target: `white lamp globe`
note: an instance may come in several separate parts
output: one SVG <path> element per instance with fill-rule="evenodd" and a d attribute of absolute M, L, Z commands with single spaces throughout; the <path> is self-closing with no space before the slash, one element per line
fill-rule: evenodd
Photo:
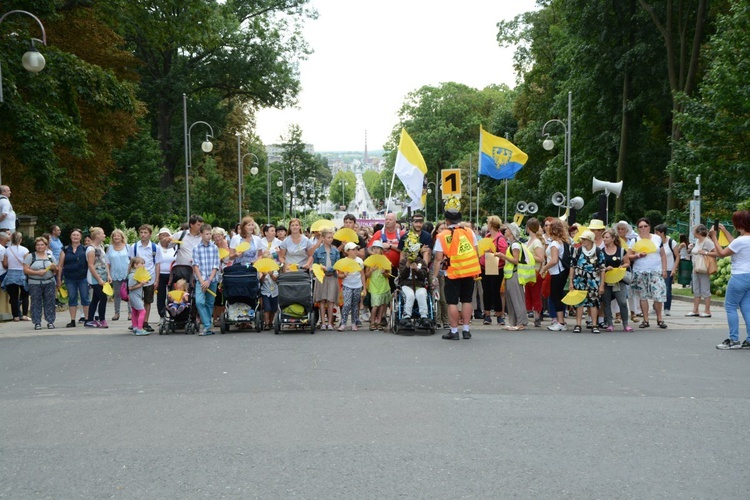
<path fill-rule="evenodd" d="M 201 148 L 204 153 L 209 153 L 211 152 L 213 148 L 213 144 L 208 140 L 207 140 L 202 143 Z"/>
<path fill-rule="evenodd" d="M 41 71 L 45 66 L 45 59 L 41 53 L 32 45 L 30 49 L 23 55 L 22 60 L 22 64 L 26 70 L 33 73 L 37 73 Z"/>
<path fill-rule="evenodd" d="M 250 171 L 253 176 L 257 175 L 259 171 L 257 167 L 253 166 L 250 170 Z"/>
<path fill-rule="evenodd" d="M 548 151 L 553 149 L 554 147 L 554 142 L 552 139 L 548 138 L 544 140 L 542 145 L 544 149 Z"/>

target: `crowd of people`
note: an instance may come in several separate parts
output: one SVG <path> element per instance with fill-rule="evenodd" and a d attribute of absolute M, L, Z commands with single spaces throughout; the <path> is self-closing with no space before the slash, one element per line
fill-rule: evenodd
<path fill-rule="evenodd" d="M 441 222 L 429 223 L 418 212 L 408 221 L 397 221 L 395 213 L 387 213 L 383 225 L 360 227 L 354 215 L 347 214 L 342 224 L 357 232 L 357 241 L 337 241 L 331 228 L 310 234 L 298 219 L 291 219 L 287 227 L 270 224 L 259 225 L 249 215 L 228 232 L 193 216 L 178 232 L 163 227 L 153 237 L 153 228 L 146 223 L 138 229 L 138 241 L 128 241 L 123 231 L 114 230 L 105 246 L 106 233 L 99 227 L 71 230 L 67 244 L 62 244 L 59 226 L 51 227 L 49 233 L 35 239 L 32 251 L 22 246 L 22 233 L 0 230 L 1 287 L 8 292 L 14 321 L 31 321 L 35 329 L 54 328 L 60 289 L 64 287 L 70 320 L 65 327 L 108 328 L 107 307 L 114 308 L 109 321 L 117 321 L 126 313 L 134 335 L 147 335 L 155 330 L 148 322 L 154 300 L 160 318 L 181 310 L 191 297 L 187 283 L 194 279 L 194 298 L 201 335 L 211 335 L 223 311 L 221 287 L 223 269 L 234 264 L 253 264 L 258 258 L 271 258 L 278 264 L 280 270 L 259 273 L 264 329 L 271 329 L 278 309 L 278 274 L 321 266 L 325 276 L 313 280 L 313 299 L 318 309 L 318 330 L 358 330 L 367 321 L 372 332 L 388 329 L 393 294 L 397 287 L 405 302 L 398 322 L 445 329 L 446 340 L 470 339 L 472 320 L 516 332 L 533 327 L 553 331 L 596 332 L 668 327 L 665 318 L 671 315 L 671 283 L 685 260 L 693 262 L 692 285 L 695 298 L 693 311 L 687 316 L 710 317 L 710 279 L 701 262 L 708 257 L 732 256 L 732 272 L 725 301 L 729 324 L 729 338 L 717 347 L 721 349 L 750 348 L 750 339 L 740 343 L 738 309 L 750 321 L 750 213 L 740 210 L 732 216 L 738 238 L 719 226 L 730 245 L 720 246 L 715 232 L 700 224 L 693 228 L 694 242 L 672 240 L 663 224 L 653 227 L 647 218 L 639 218 L 634 227 L 622 220 L 607 228 L 601 220 L 593 219 L 584 226 L 570 225 L 560 218 L 528 219 L 522 227 L 491 215 L 483 228 L 462 220 L 459 209 L 448 207 Z M 338 260 L 347 258 L 359 264 L 356 271 L 342 272 L 334 268 Z M 363 265 L 369 255 L 383 255 L 391 267 Z M 170 279 L 174 265 L 189 267 L 183 279 Z M 147 279 L 135 279 L 143 267 Z M 179 301 L 167 292 L 177 289 Z"/>

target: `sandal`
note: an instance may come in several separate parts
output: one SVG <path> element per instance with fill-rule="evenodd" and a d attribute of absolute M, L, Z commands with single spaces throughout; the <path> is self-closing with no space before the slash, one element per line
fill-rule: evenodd
<path fill-rule="evenodd" d="M 599 334 L 600 332 L 599 328 L 596 326 L 594 326 L 591 330 L 592 333 L 595 334 Z"/>
<path fill-rule="evenodd" d="M 573 333 L 581 333 L 582 329 L 581 330 L 581 325 L 576 325 L 573 330 Z"/>
<path fill-rule="evenodd" d="M 650 324 L 648 322 L 644 321 L 640 323 L 639 328 L 646 328 L 650 327 Z"/>
<path fill-rule="evenodd" d="M 371 331 L 375 331 L 377 328 L 377 326 L 373 323 L 374 324 L 370 324 L 369 329 Z"/>
<path fill-rule="evenodd" d="M 659 328 L 664 329 L 668 328 L 667 324 L 663 321 L 656 322 L 658 323 Z"/>

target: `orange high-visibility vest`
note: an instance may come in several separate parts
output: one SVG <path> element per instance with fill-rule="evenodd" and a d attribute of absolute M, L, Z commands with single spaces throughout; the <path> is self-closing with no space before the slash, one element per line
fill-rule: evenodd
<path fill-rule="evenodd" d="M 438 235 L 442 246 L 444 255 L 451 260 L 447 269 L 447 278 L 452 279 L 480 276 L 481 272 L 477 251 L 474 245 L 474 236 L 471 231 L 463 228 L 457 228 L 450 230 L 445 230 Z"/>

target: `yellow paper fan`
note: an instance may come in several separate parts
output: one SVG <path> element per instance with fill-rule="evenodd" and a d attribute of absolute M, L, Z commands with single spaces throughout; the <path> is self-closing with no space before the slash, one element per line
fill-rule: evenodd
<path fill-rule="evenodd" d="M 567 305 L 576 306 L 583 302 L 586 299 L 588 292 L 584 290 L 571 290 L 563 297 L 562 302 Z"/>
<path fill-rule="evenodd" d="M 624 248 L 622 249 L 626 250 L 629 248 L 627 240 L 623 238 L 620 238 L 621 248 Z"/>
<path fill-rule="evenodd" d="M 208 287 L 205 291 L 210 294 L 214 297 L 218 296 L 217 295 L 214 291 L 209 288 Z"/>
<path fill-rule="evenodd" d="M 364 262 L 364 266 L 374 267 L 389 271 L 392 269 L 392 264 L 388 258 L 381 254 L 373 254 L 366 258 Z"/>
<path fill-rule="evenodd" d="M 325 272 L 321 264 L 315 263 L 317 264 L 313 264 L 312 269 L 314 275 L 318 280 L 321 283 L 323 283 L 325 276 Z"/>
<path fill-rule="evenodd" d="M 183 290 L 171 290 L 173 291 L 169 291 L 167 295 L 175 302 L 181 302 L 185 293 Z"/>
<path fill-rule="evenodd" d="M 68 297 L 68 293 L 66 288 L 60 288 L 59 292 L 59 296 L 63 299 L 67 299 Z"/>
<path fill-rule="evenodd" d="M 138 268 L 137 268 L 134 274 L 134 278 L 137 282 L 141 283 L 145 283 L 149 281 L 150 281 L 151 277 L 150 273 L 147 271 L 145 267 L 140 267 Z"/>
<path fill-rule="evenodd" d="M 246 251 L 250 248 L 250 244 L 248 242 L 244 241 L 243 241 L 236 246 L 235 250 L 237 254 L 241 254 Z"/>
<path fill-rule="evenodd" d="M 361 269 L 360 264 L 356 260 L 348 258 L 344 258 L 338 260 L 334 265 L 334 269 L 342 272 L 349 273 L 359 272 Z"/>
<path fill-rule="evenodd" d="M 610 284 L 614 284 L 620 282 L 626 273 L 626 268 L 618 267 L 620 268 L 615 268 L 605 273 L 605 283 Z"/>
<path fill-rule="evenodd" d="M 359 243 L 359 237 L 355 231 L 350 228 L 342 228 L 337 231 L 333 236 L 336 240 L 343 242 L 348 242 Z"/>
<path fill-rule="evenodd" d="M 313 232 L 317 232 L 321 231 L 326 228 L 331 229 L 335 229 L 335 224 L 333 221 L 325 219 L 321 219 L 314 222 L 311 226 L 310 230 Z"/>
<path fill-rule="evenodd" d="M 496 246 L 491 238 L 487 237 L 479 240 L 477 248 L 480 255 L 481 255 L 487 252 L 496 252 L 497 250 Z"/>
<path fill-rule="evenodd" d="M 222 260 L 229 256 L 229 250 L 225 248 L 219 248 L 218 252 L 220 260 Z"/>
<path fill-rule="evenodd" d="M 638 253 L 645 253 L 647 254 L 656 252 L 657 248 L 654 242 L 650 239 L 639 239 L 633 246 L 633 250 Z"/>
<path fill-rule="evenodd" d="M 294 263 L 296 264 L 290 264 L 287 269 L 287 270 L 292 272 L 300 270 L 298 264 Z"/>
<path fill-rule="evenodd" d="M 180 240 L 174 239 L 170 239 L 171 243 L 178 244 L 182 245 L 182 241 Z"/>
<path fill-rule="evenodd" d="M 267 273 L 279 270 L 279 266 L 273 259 L 269 258 L 261 258 L 254 263 L 253 266 L 258 271 L 262 273 Z"/>
<path fill-rule="evenodd" d="M 110 283 L 106 282 L 105 282 L 102 288 L 103 293 L 108 296 L 113 296 L 114 292 L 112 287 Z"/>

